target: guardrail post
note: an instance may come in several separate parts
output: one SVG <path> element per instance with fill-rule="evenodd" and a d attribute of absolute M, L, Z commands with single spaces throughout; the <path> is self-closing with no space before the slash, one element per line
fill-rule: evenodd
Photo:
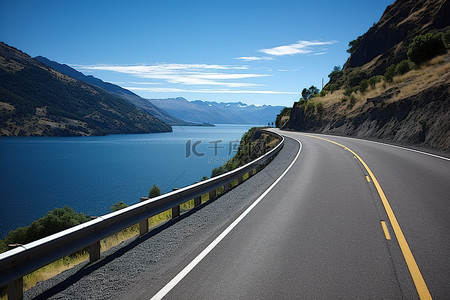
<path fill-rule="evenodd" d="M 201 205 L 201 196 L 194 198 L 194 207 L 196 207 L 200 205 Z"/>
<path fill-rule="evenodd" d="M 172 208 L 172 219 L 176 218 L 180 216 L 180 206 L 178 205 Z"/>
<path fill-rule="evenodd" d="M 89 246 L 89 254 L 90 262 L 92 262 L 96 261 L 100 259 L 100 241 L 97 241 L 90 245 Z"/>
<path fill-rule="evenodd" d="M 243 176 L 239 176 L 238 179 L 238 185 L 242 183 L 243 181 Z"/>
<path fill-rule="evenodd" d="M 146 219 L 140 221 L 139 224 L 139 235 L 141 236 L 145 235 L 148 231 L 149 225 L 148 218 L 144 218 Z M 142 202 L 147 200 L 150 198 L 145 197 L 141 197 L 140 200 Z"/>
<path fill-rule="evenodd" d="M 181 209 L 179 205 L 178 205 L 172 208 L 172 219 L 179 217 L 181 213 Z M 175 191 L 180 189 L 179 188 L 174 188 L 171 190 Z"/>
<path fill-rule="evenodd" d="M 215 198 L 217 194 L 216 191 L 216 189 L 215 189 L 209 192 L 209 200 L 211 200 Z"/>
<path fill-rule="evenodd" d="M 226 183 L 224 186 L 224 193 L 225 193 L 230 190 L 230 183 Z"/>
<path fill-rule="evenodd" d="M 7 284 L 7 295 L 9 300 L 22 300 L 23 298 L 23 277 L 20 277 L 8 283 Z M 21 244 L 10 244 L 9 243 L 8 248 L 10 250 L 19 246 L 21 246 Z"/>

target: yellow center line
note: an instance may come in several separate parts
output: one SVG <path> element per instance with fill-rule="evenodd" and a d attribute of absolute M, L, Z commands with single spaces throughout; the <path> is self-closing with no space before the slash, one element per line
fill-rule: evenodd
<path fill-rule="evenodd" d="M 421 273 L 410 248 L 402 231 L 395 215 L 378 181 L 371 170 L 361 157 L 355 152 L 349 148 L 339 143 L 325 138 L 304 134 L 306 136 L 326 141 L 339 146 L 352 153 L 356 159 L 358 159 L 368 173 L 370 178 L 373 182 L 380 197 L 394 232 L 411 275 L 420 299 L 422 300 L 427 299 L 432 299 L 431 295 Z"/>

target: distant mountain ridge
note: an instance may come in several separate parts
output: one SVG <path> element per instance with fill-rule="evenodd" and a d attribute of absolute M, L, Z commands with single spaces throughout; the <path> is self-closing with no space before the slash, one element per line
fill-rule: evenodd
<path fill-rule="evenodd" d="M 148 99 L 151 103 L 168 112 L 173 116 L 187 121 L 201 123 L 205 122 L 215 124 L 247 124 L 264 125 L 275 121 L 276 117 L 284 107 L 282 106 L 274 106 L 266 105 L 260 106 L 250 105 L 240 102 L 234 102 L 232 103 L 204 101 L 199 100 L 189 101 L 181 97 L 176 98 L 162 99 Z"/>
<path fill-rule="evenodd" d="M 145 99 L 144 99 L 132 92 L 117 85 L 103 81 L 91 75 L 85 75 L 82 73 L 65 64 L 61 64 L 50 60 L 42 56 L 38 56 L 34 58 L 55 70 L 61 73 L 86 83 L 88 83 L 101 88 L 109 92 L 130 102 L 136 106 L 143 109 L 157 118 L 170 125 L 193 125 L 186 121 L 175 118 L 165 111 L 155 106 Z"/>
<path fill-rule="evenodd" d="M 63 74 L 32 58 L 28 55 L 0 41 L 0 135 L 5 136 L 70 136 L 165 132 L 172 131 L 171 127 L 143 110 L 136 107 L 129 102 L 108 92 L 101 88 L 83 82 Z"/>

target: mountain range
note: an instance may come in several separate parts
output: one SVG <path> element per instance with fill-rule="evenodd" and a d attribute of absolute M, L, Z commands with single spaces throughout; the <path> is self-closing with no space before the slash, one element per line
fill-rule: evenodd
<path fill-rule="evenodd" d="M 178 97 L 179 98 L 159 99 L 148 99 L 152 104 L 166 111 L 173 116 L 190 122 L 199 123 L 224 124 L 246 124 L 265 125 L 275 121 L 276 117 L 284 107 L 280 106 L 261 105 L 263 106 L 250 105 L 240 102 L 233 102 L 233 103 L 202 101 L 201 100 L 191 101 Z"/>
<path fill-rule="evenodd" d="M 241 102 L 231 103 L 221 103 L 204 101 L 198 100 L 190 102 L 183 98 L 159 99 L 145 99 L 126 89 L 114 84 L 103 81 L 91 75 L 85 75 L 69 66 L 53 61 L 38 55 L 35 59 L 54 69 L 66 75 L 81 81 L 101 88 L 111 93 L 116 96 L 124 99 L 170 125 L 185 126 L 219 124 L 266 124 L 275 120 L 277 115 L 283 107 L 279 106 L 263 106 L 247 105 Z"/>
<path fill-rule="evenodd" d="M 78 80 L 63 74 L 32 58 L 28 55 L 12 47 L 0 42 L 0 135 L 5 136 L 70 136 L 165 132 L 172 131 L 171 126 L 162 121 L 120 97 L 115 96 L 101 88 Z"/>
<path fill-rule="evenodd" d="M 82 73 L 65 64 L 61 64 L 57 62 L 48 59 L 42 56 L 36 56 L 34 59 L 63 74 L 86 83 L 99 87 L 118 97 L 122 98 L 128 101 L 164 122 L 170 125 L 196 125 L 185 121 L 175 118 L 163 110 L 157 107 L 150 102 L 144 99 L 132 92 L 117 85 L 103 81 L 91 75 L 85 75 Z"/>

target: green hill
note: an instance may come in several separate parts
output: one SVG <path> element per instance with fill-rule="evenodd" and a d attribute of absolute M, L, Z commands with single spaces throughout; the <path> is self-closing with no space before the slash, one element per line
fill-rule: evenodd
<path fill-rule="evenodd" d="M 143 110 L 137 108 L 126 100 L 115 96 L 102 89 L 66 76 L 35 60 L 26 54 L 1 42 L 0 44 L 0 135 L 5 136 L 74 136 L 166 132 L 171 131 L 171 127 Z"/>

